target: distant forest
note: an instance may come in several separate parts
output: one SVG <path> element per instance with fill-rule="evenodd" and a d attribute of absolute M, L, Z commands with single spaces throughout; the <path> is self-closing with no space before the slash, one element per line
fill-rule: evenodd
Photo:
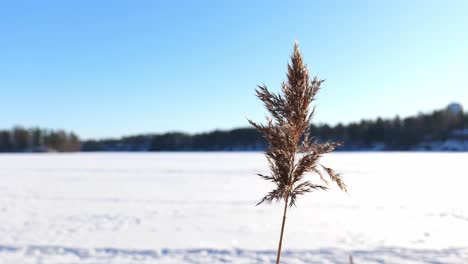
<path fill-rule="evenodd" d="M 259 151 L 265 149 L 267 143 L 254 128 L 243 128 L 226 131 L 216 131 L 198 134 L 189 134 L 177 132 L 161 134 L 147 134 L 123 137 L 119 139 L 108 139 L 80 141 L 77 135 L 71 132 L 47 130 L 37 128 L 27 129 L 20 127 L 16 127 L 12 129 L 0 131 L 0 152 L 63 152 L 86 151 Z M 465 113 L 460 104 L 450 104 L 447 108 L 406 118 L 397 117 L 390 119 L 363 120 L 345 125 L 339 124 L 332 126 L 324 124 L 312 125 L 311 130 L 312 136 L 321 142 L 330 140 L 344 142 L 338 150 L 457 150 L 468 151 L 468 113 Z"/>
<path fill-rule="evenodd" d="M 77 135 L 73 133 L 68 133 L 62 130 L 56 130 L 58 131 L 35 128 L 26 129 L 22 127 L 15 127 L 10 130 L 0 130 L 0 152 L 73 152 L 80 151 L 81 143 Z"/>
<path fill-rule="evenodd" d="M 325 124 L 317 125 L 312 125 L 311 132 L 313 137 L 322 142 L 330 140 L 344 142 L 338 150 L 468 150 L 468 113 L 464 113 L 460 104 L 450 104 L 447 108 L 426 114 L 421 113 L 415 116 L 404 118 L 365 120 L 344 125 L 340 124 L 330 126 Z M 82 151 L 246 151 L 263 150 L 266 146 L 266 142 L 254 128 L 242 128 L 228 131 L 216 131 L 192 135 L 178 132 L 162 134 L 142 135 L 124 137 L 120 139 L 90 140 L 82 143 Z"/>

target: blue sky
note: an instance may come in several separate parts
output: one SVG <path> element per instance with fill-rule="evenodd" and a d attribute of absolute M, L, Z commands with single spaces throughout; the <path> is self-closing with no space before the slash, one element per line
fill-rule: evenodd
<path fill-rule="evenodd" d="M 196 132 L 247 126 L 246 117 L 262 121 L 266 112 L 253 94 L 257 84 L 265 84 L 277 92 L 285 75 L 286 67 L 295 39 L 299 43 L 311 72 L 326 80 L 317 102 L 318 106 L 315 122 L 332 124 L 355 121 L 365 118 L 404 116 L 443 107 L 453 100 L 468 105 L 468 1 L 89 1 L 3 1 L 0 7 L 0 128 L 8 128 L 14 125 L 35 126 L 73 130 L 83 138 L 98 138 L 139 133 L 175 131 Z"/>

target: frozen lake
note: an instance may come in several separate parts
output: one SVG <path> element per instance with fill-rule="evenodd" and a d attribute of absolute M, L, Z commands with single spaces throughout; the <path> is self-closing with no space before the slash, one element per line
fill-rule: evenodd
<path fill-rule="evenodd" d="M 278 204 L 254 206 L 269 189 L 271 185 L 254 174 L 268 173 L 265 159 L 261 153 L 107 153 L 81 154 L 0 154 L 0 263 L 213 263 L 271 263 L 275 258 L 283 207 Z M 468 153 L 338 153 L 326 156 L 322 162 L 342 173 L 350 194 L 341 193 L 337 187 L 327 192 L 315 192 L 298 199 L 298 207 L 289 211 L 286 226 L 283 257 L 284 263 L 346 263 L 351 253 L 356 263 L 468 263 Z"/>

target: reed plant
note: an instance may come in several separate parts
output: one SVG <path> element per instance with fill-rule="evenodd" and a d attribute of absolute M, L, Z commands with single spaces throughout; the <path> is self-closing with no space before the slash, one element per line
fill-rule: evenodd
<path fill-rule="evenodd" d="M 250 124 L 260 131 L 269 144 L 265 154 L 268 162 L 270 171 L 269 175 L 257 174 L 262 178 L 275 184 L 275 188 L 263 197 L 258 204 L 284 201 L 283 216 L 277 254 L 276 263 L 280 261 L 281 252 L 287 212 L 288 207 L 296 206 L 298 196 L 317 190 L 328 190 L 329 181 L 337 184 L 340 189 L 346 192 L 347 188 L 340 175 L 334 170 L 319 163 L 322 155 L 333 151 L 341 144 L 330 142 L 320 143 L 311 135 L 310 124 L 315 112 L 315 106 L 311 107 L 321 86 L 324 81 L 315 76 L 310 80 L 307 64 L 305 66 L 297 41 L 287 70 L 287 81 L 282 83 L 280 94 L 271 93 L 265 85 L 259 85 L 256 91 L 256 95 L 264 104 L 269 114 L 265 124 L 259 124 L 249 119 Z M 317 174 L 322 184 L 316 184 L 304 178 L 308 174 Z"/>

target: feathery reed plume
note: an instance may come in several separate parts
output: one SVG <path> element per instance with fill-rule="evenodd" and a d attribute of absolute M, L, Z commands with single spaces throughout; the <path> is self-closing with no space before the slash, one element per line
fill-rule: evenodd
<path fill-rule="evenodd" d="M 315 77 L 310 81 L 307 66 L 303 63 L 302 56 L 297 42 L 295 42 L 294 50 L 291 56 L 291 62 L 288 66 L 287 75 L 287 82 L 282 82 L 282 94 L 271 93 L 266 86 L 257 86 L 256 95 L 264 104 L 271 116 L 266 118 L 268 124 L 264 125 L 248 120 L 250 124 L 263 134 L 269 144 L 265 154 L 270 168 L 270 175 L 257 174 L 262 178 L 275 184 L 276 188 L 267 194 L 257 205 L 266 202 L 285 200 L 284 211 L 276 263 L 278 264 L 280 259 L 287 208 L 296 205 L 297 196 L 316 190 L 328 190 L 328 182 L 324 175 L 328 175 L 330 180 L 336 183 L 340 189 L 346 192 L 346 187 L 339 174 L 330 168 L 323 166 L 318 162 L 323 154 L 332 152 L 339 144 L 329 142 L 320 144 L 311 136 L 310 125 L 315 109 L 310 110 L 310 104 L 314 101 L 323 81 Z M 314 173 L 318 175 L 324 185 L 318 185 L 304 179 L 305 173 Z"/>

